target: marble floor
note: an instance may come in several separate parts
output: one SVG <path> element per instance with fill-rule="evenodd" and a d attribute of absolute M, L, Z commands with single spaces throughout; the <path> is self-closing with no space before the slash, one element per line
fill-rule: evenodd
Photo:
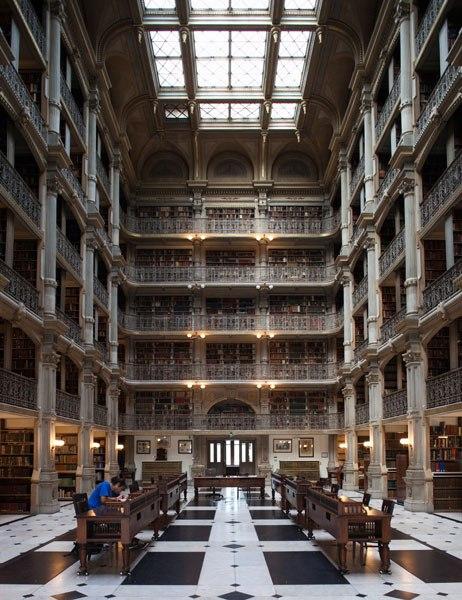
<path fill-rule="evenodd" d="M 392 575 L 380 575 L 377 549 L 368 549 L 365 567 L 360 565 L 358 557 L 348 556 L 349 574 L 341 575 L 334 564 L 335 548 L 333 540 L 326 532 L 316 531 L 316 539 L 311 541 L 267 498 L 237 496 L 235 489 L 226 489 L 222 500 L 215 502 L 202 493 L 198 501 L 193 500 L 191 489 L 179 515 L 162 534 L 159 540 L 133 556 L 132 573 L 128 578 L 119 575 L 120 552 L 106 551 L 91 560 L 89 576 L 78 577 L 78 562 L 69 552 L 73 545 L 75 522 L 72 505 L 64 505 L 59 514 L 35 516 L 0 522 L 0 599 L 11 600 L 26 598 L 63 600 L 115 598 L 121 600 L 167 599 L 236 600 L 281 598 L 285 600 L 316 600 L 369 598 L 384 599 L 459 600 L 462 596 L 462 522 L 441 516 L 408 512 L 398 505 L 392 521 L 393 537 L 391 545 Z M 145 531 L 137 537 L 151 539 L 152 531 Z"/>

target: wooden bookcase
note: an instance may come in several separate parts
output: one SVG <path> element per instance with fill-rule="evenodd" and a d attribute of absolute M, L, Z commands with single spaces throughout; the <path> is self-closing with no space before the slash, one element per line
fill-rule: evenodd
<path fill-rule="evenodd" d="M 135 216 L 139 218 L 168 219 L 193 218 L 193 211 L 192 206 L 137 206 L 135 209 Z"/>
<path fill-rule="evenodd" d="M 206 215 L 207 219 L 220 220 L 240 220 L 238 219 L 247 220 L 255 218 L 255 208 L 240 207 L 236 207 L 232 208 L 228 207 L 210 207 L 206 209 Z"/>
<path fill-rule="evenodd" d="M 424 240 L 425 264 L 425 282 L 426 286 L 436 279 L 446 271 L 446 257 L 445 244 L 444 240 Z"/>
<path fill-rule="evenodd" d="M 321 206 L 288 205 L 282 206 L 270 206 L 268 208 L 268 218 L 272 220 L 285 219 L 322 219 L 323 215 L 323 207 Z"/>
<path fill-rule="evenodd" d="M 104 472 L 106 456 L 106 441 L 105 437 L 95 437 L 93 442 L 98 442 L 101 447 L 93 449 L 93 461 L 95 472 L 95 483 L 97 484 L 104 481 Z"/>
<path fill-rule="evenodd" d="M 269 295 L 269 314 L 276 314 L 315 315 L 327 313 L 327 299 L 325 296 L 317 294 L 318 295 Z"/>
<path fill-rule="evenodd" d="M 301 249 L 289 248 L 287 249 L 270 249 L 268 252 L 268 263 L 271 265 L 282 265 L 300 267 L 304 266 L 317 267 L 322 267 L 326 265 L 325 249 Z"/>
<path fill-rule="evenodd" d="M 408 464 L 408 452 L 406 447 L 400 444 L 400 439 L 407 436 L 407 431 L 401 432 L 386 432 L 385 439 L 386 464 L 388 471 L 387 477 L 388 483 L 387 487 L 388 491 L 388 497 L 396 499 L 400 503 L 404 501 L 406 494 L 406 488 L 404 479 Z"/>
<path fill-rule="evenodd" d="M 31 478 L 33 470 L 34 440 L 34 433 L 32 429 L 0 429 L 0 513 L 25 513 L 30 512 L 31 492 Z"/>
<path fill-rule="evenodd" d="M 324 364 L 327 359 L 327 345 L 325 341 L 321 340 L 295 340 L 273 341 L 269 342 L 269 362 L 273 364 Z"/>
<path fill-rule="evenodd" d="M 165 316 L 177 314 L 189 314 L 192 309 L 191 296 L 137 296 L 133 299 L 132 310 L 139 315 L 146 315 Z"/>
<path fill-rule="evenodd" d="M 438 425 L 430 426 L 430 457 L 432 470 L 436 472 L 444 470 L 449 472 L 458 471 L 462 471 L 462 418 L 458 418 L 458 425 L 450 425 L 442 422 Z"/>
<path fill-rule="evenodd" d="M 77 287 L 65 287 L 64 311 L 66 315 L 77 323 L 79 323 L 80 319 L 80 289 Z"/>
<path fill-rule="evenodd" d="M 396 291 L 394 287 L 390 286 L 384 286 L 381 288 L 382 304 L 382 317 L 383 321 L 385 321 L 392 317 L 396 312 Z"/>
<path fill-rule="evenodd" d="M 154 415 L 165 415 L 167 414 L 188 415 L 192 413 L 192 400 L 190 391 L 180 390 L 164 390 L 160 391 L 141 391 L 135 393 L 135 414 Z"/>
<path fill-rule="evenodd" d="M 445 472 L 441 473 L 434 473 L 433 480 L 433 502 L 435 511 L 451 511 L 460 512 L 462 509 L 462 473 L 456 473 Z"/>
<path fill-rule="evenodd" d="M 445 327 L 440 330 L 429 342 L 427 347 L 428 369 L 428 377 L 437 376 L 450 370 L 449 343 L 449 330 Z"/>
<path fill-rule="evenodd" d="M 172 365 L 176 364 L 190 364 L 192 360 L 192 344 L 188 342 L 160 341 L 137 341 L 135 344 L 135 364 L 142 364 Z"/>
<path fill-rule="evenodd" d="M 65 441 L 65 445 L 55 449 L 55 468 L 58 475 L 58 496 L 59 500 L 67 500 L 72 498 L 72 494 L 76 492 L 76 473 L 78 456 L 77 452 L 78 436 L 76 433 L 63 433 L 57 436 Z"/>
<path fill-rule="evenodd" d="M 206 314 L 211 315 L 254 315 L 256 310 L 256 302 L 254 298 L 206 298 Z"/>
<path fill-rule="evenodd" d="M 256 345 L 252 343 L 206 343 L 206 360 L 207 364 L 215 365 L 224 364 L 253 364 L 255 361 Z"/>
<path fill-rule="evenodd" d="M 12 371 L 14 372 L 33 379 L 36 377 L 36 350 L 33 342 L 21 328 L 17 327 L 13 327 L 12 332 Z"/>
<path fill-rule="evenodd" d="M 34 287 L 36 287 L 37 279 L 37 242 L 34 240 L 22 240 L 14 240 L 13 269 L 16 271 Z"/>
<path fill-rule="evenodd" d="M 289 414 L 296 415 L 319 414 L 324 414 L 327 409 L 327 393 L 322 390 L 305 391 L 281 390 L 272 390 L 270 393 L 269 402 L 270 414 L 281 415 L 285 415 Z"/>
<path fill-rule="evenodd" d="M 370 458 L 370 450 L 363 445 L 363 442 L 369 439 L 369 435 L 365 436 L 358 436 L 358 458 L 359 480 L 359 490 L 367 490 L 367 468 L 369 464 Z"/>
<path fill-rule="evenodd" d="M 156 267 L 187 267 L 192 265 L 192 249 L 176 248 L 161 248 L 149 249 L 137 248 L 136 253 L 135 262 L 137 266 Z"/>
<path fill-rule="evenodd" d="M 256 255 L 254 250 L 208 250 L 206 253 L 206 266 L 254 266 L 256 261 Z"/>

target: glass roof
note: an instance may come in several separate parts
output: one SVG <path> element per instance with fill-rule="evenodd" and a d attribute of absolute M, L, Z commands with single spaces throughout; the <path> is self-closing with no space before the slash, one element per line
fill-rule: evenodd
<path fill-rule="evenodd" d="M 317 0 L 285 0 L 284 5 L 285 10 L 313 10 L 316 6 Z"/>
<path fill-rule="evenodd" d="M 145 8 L 153 10 L 163 10 L 176 11 L 176 5 L 175 0 L 144 0 Z"/>
<path fill-rule="evenodd" d="M 298 104 L 296 103 L 273 103 L 271 110 L 271 120 L 295 120 L 295 115 Z"/>
<path fill-rule="evenodd" d="M 307 52 L 308 44 L 311 34 L 309 31 L 282 31 L 279 49 L 279 59 L 277 65 L 275 84 L 275 88 L 286 87 L 292 88 L 301 86 L 301 78 Z"/>
<path fill-rule="evenodd" d="M 250 121 L 258 121 L 260 114 L 260 104 L 256 103 L 200 103 L 200 112 L 202 120 L 216 120 L 237 121 L 241 121 L 245 120 Z"/>
<path fill-rule="evenodd" d="M 268 10 L 269 6 L 269 0 L 191 0 L 191 6 L 192 10 L 201 10 L 224 11 L 258 10 Z"/>
<path fill-rule="evenodd" d="M 176 105 L 164 105 L 164 112 L 166 119 L 185 119 L 189 118 L 189 114 L 187 105 L 182 104 Z"/>
<path fill-rule="evenodd" d="M 161 87 L 184 87 L 184 81 L 183 66 L 181 58 L 180 40 L 178 31 L 151 31 L 152 48 L 154 53 L 159 83 Z"/>

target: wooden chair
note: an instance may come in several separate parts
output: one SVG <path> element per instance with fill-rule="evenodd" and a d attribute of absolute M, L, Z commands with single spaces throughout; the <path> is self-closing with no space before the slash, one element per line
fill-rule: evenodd
<path fill-rule="evenodd" d="M 365 507 L 369 507 L 370 502 L 371 498 L 371 494 L 364 492 L 362 501 L 362 505 Z"/>
<path fill-rule="evenodd" d="M 380 555 L 381 555 L 381 543 L 374 543 L 363 541 L 359 541 L 360 547 L 360 563 L 365 567 L 367 550 L 370 547 L 377 547 Z M 382 503 L 381 511 L 392 516 L 394 511 L 395 501 L 388 499 L 384 499 Z M 363 494 L 369 496 L 369 502 L 370 500 L 370 494 Z"/>
<path fill-rule="evenodd" d="M 206 494 L 206 497 L 214 499 L 221 499 L 225 496 L 219 492 L 216 492 L 216 488 L 212 486 L 210 494 Z M 214 468 L 206 468 L 205 471 L 205 475 L 211 477 L 212 477 L 216 476 L 216 469 Z"/>
<path fill-rule="evenodd" d="M 331 491 L 330 489 L 331 494 L 339 495 L 338 494 L 338 493 L 340 489 L 340 485 L 338 484 L 331 484 Z"/>

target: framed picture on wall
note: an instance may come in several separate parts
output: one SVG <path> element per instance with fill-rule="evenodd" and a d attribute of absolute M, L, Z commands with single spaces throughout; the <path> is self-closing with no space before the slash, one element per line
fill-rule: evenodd
<path fill-rule="evenodd" d="M 273 439 L 273 452 L 278 453 L 291 453 L 292 451 L 292 439 Z"/>
<path fill-rule="evenodd" d="M 178 454 L 192 454 L 192 441 L 190 440 L 178 440 Z"/>
<path fill-rule="evenodd" d="M 309 458 L 314 457 L 314 438 L 299 438 L 299 458 Z"/>
<path fill-rule="evenodd" d="M 150 454 L 151 452 L 151 441 L 149 440 L 137 440 L 136 445 L 136 453 L 139 454 Z"/>

